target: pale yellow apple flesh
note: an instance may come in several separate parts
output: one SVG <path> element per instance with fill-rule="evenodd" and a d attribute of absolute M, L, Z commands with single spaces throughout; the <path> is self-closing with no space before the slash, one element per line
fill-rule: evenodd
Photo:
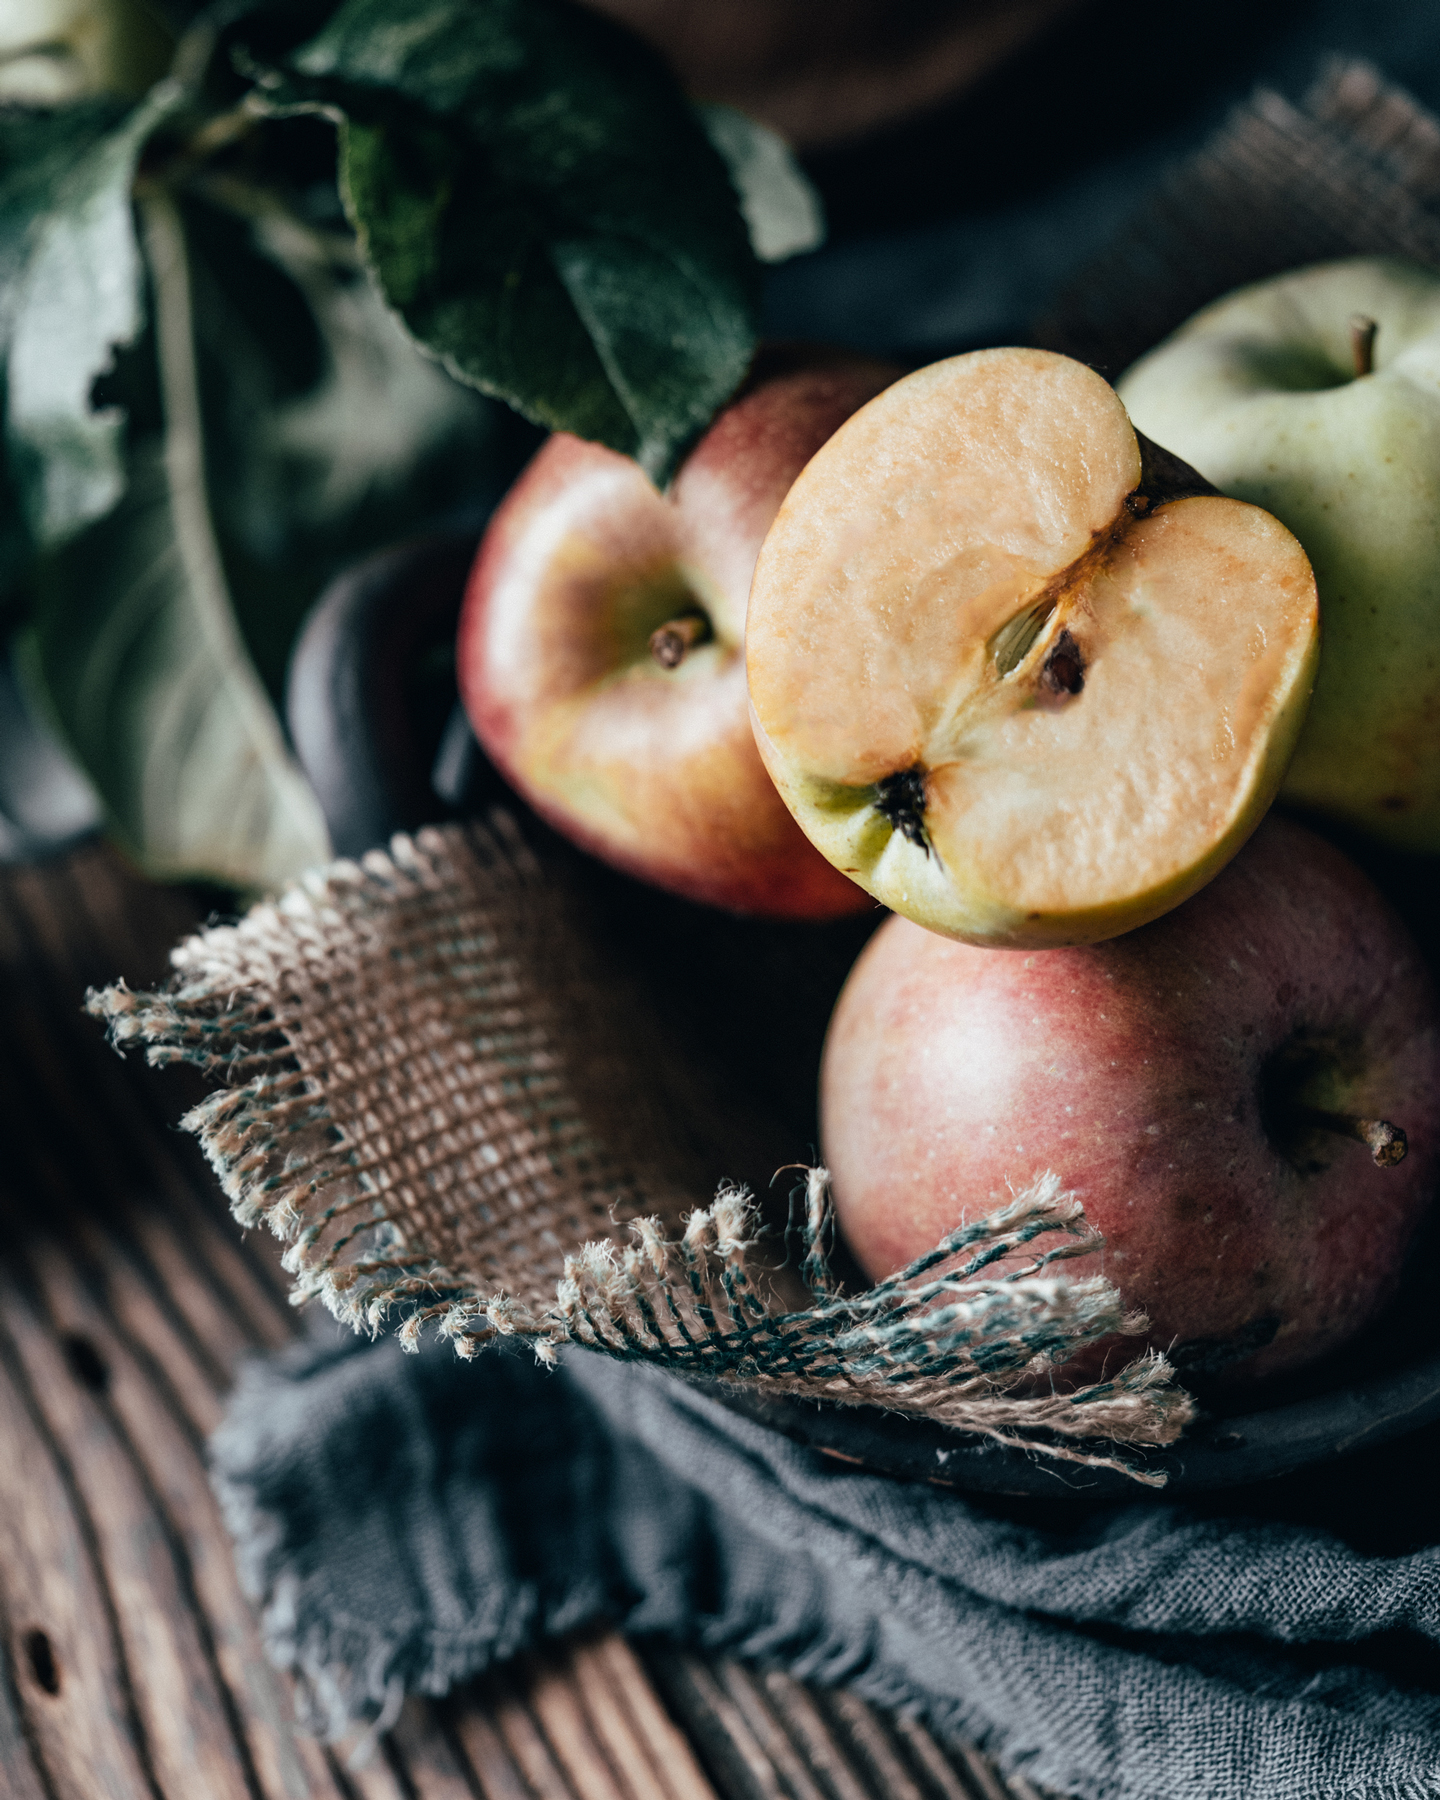
<path fill-rule="evenodd" d="M 892 910 L 955 938 L 995 945 L 1056 945 L 1105 939 L 1158 916 L 1200 886 L 1237 851 L 1271 801 L 1304 718 L 1318 651 L 1315 583 L 1298 541 L 1264 511 L 1213 495 L 1185 465 L 1139 441 L 1111 387 L 1085 366 L 1043 351 L 998 349 L 955 358 L 904 378 L 855 414 L 807 465 L 782 507 L 759 556 L 747 617 L 748 678 L 757 740 L 770 774 L 812 843 Z"/>

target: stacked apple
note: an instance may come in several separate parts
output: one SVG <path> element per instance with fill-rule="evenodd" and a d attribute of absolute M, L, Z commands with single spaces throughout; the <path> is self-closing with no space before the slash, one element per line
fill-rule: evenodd
<path fill-rule="evenodd" d="M 1062 1172 L 1107 1240 L 1103 1266 L 1191 1373 L 1254 1377 L 1293 1367 L 1350 1336 L 1385 1300 L 1438 1172 L 1440 1035 L 1424 962 L 1375 890 L 1333 850 L 1298 825 L 1262 820 L 1301 744 L 1318 656 L 1317 586 L 1301 543 L 1267 510 L 1220 493 L 1190 466 L 1136 433 L 1116 392 L 1088 368 L 1042 351 L 976 352 L 906 376 L 858 358 L 801 354 L 770 362 L 700 443 L 663 497 L 622 457 L 570 438 L 551 439 L 495 518 L 472 575 L 459 641 L 462 690 L 482 744 L 539 813 L 610 862 L 688 897 L 777 917 L 830 917 L 880 901 L 898 914 L 873 938 L 840 998 L 823 1062 L 822 1132 L 843 1231 L 868 1273 L 889 1274 L 1050 1166 Z"/>
<path fill-rule="evenodd" d="M 867 896 L 809 845 L 764 771 L 749 724 L 744 649 L 747 597 L 759 547 L 796 475 L 843 421 L 897 377 L 893 366 L 857 356 L 779 350 L 762 357 L 750 381 L 690 453 L 664 496 L 632 460 L 596 444 L 558 433 L 538 453 L 492 519 L 470 578 L 459 629 L 457 668 L 465 707 L 486 754 L 536 811 L 572 840 L 626 872 L 690 899 L 773 918 L 829 918 L 868 906 Z"/>
<path fill-rule="evenodd" d="M 1136 423 L 1194 462 L 1226 493 L 1258 503 L 1284 521 L 1302 540 L 1316 573 L 1324 620 L 1325 650 L 1311 710 L 1282 789 L 1286 798 L 1400 848 L 1440 852 L 1440 272 L 1391 260 L 1352 259 L 1313 267 L 1245 289 L 1203 311 L 1120 380 L 1119 392 Z"/>

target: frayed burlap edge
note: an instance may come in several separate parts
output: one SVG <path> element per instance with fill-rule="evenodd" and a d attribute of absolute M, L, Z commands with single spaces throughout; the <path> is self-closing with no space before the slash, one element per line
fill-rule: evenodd
<path fill-rule="evenodd" d="M 675 1059 L 657 1052 L 633 992 L 605 984 L 563 869 L 542 869 L 503 815 L 489 824 L 423 831 L 363 860 L 320 871 L 236 924 L 213 927 L 179 946 L 169 989 L 143 995 L 118 984 L 88 998 L 118 1046 L 143 1041 L 152 1064 L 188 1061 L 227 1084 L 187 1115 L 242 1225 L 265 1224 L 284 1240 L 297 1303 L 316 1296 L 343 1322 L 374 1335 L 393 1314 L 406 1349 L 432 1324 L 466 1357 L 497 1336 L 522 1338 L 548 1363 L 567 1342 L 763 1393 L 884 1407 L 1054 1457 L 1162 1482 L 1109 1447 L 1171 1443 L 1194 1414 L 1165 1359 L 1148 1352 L 1080 1391 L 1054 1392 L 1046 1375 L 1097 1339 L 1144 1330 L 1104 1278 L 1066 1279 L 1059 1265 L 1100 1246 L 1079 1205 L 1049 1173 L 998 1211 L 963 1226 L 912 1267 L 859 1295 L 839 1292 L 826 1253 L 834 1231 L 825 1171 L 807 1170 L 798 1232 L 810 1305 L 790 1304 L 767 1273 L 755 1204 L 745 1189 L 724 1186 L 708 1206 L 686 1188 L 682 1157 L 666 1152 L 659 1124 L 682 1103 L 664 1094 L 647 1124 L 646 1103 L 674 1077 Z"/>

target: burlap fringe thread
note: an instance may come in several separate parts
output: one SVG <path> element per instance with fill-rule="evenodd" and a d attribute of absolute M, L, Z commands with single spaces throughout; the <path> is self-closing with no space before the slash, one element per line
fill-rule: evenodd
<path fill-rule="evenodd" d="M 1065 1279 L 1058 1265 L 1099 1246 L 1078 1203 L 1048 1174 L 1000 1210 L 960 1229 L 908 1270 L 861 1294 L 839 1292 L 826 1254 L 833 1229 L 826 1172 L 805 1173 L 802 1278 L 812 1304 L 788 1304 L 757 1251 L 757 1207 L 744 1189 L 724 1185 L 711 1205 L 696 1206 L 695 1157 L 665 1124 L 698 1100 L 674 1091 L 678 1060 L 646 1027 L 641 999 L 596 963 L 579 900 L 559 870 L 543 870 L 503 815 L 482 826 L 427 830 L 357 864 L 341 861 L 231 926 L 214 926 L 177 948 L 171 988 L 144 995 L 116 985 L 88 999 L 119 1046 L 143 1040 L 152 1064 L 187 1061 L 227 1084 L 188 1114 L 241 1224 L 265 1223 L 285 1241 L 296 1302 L 318 1296 L 340 1320 L 374 1335 L 394 1312 L 407 1349 L 431 1323 L 467 1357 L 496 1336 L 525 1338 L 547 1363 L 569 1342 L 752 1390 L 890 1408 L 1057 1458 L 1160 1480 L 1106 1446 L 1170 1443 L 1194 1415 L 1167 1362 L 1149 1352 L 1081 1392 L 1053 1393 L 1044 1374 L 1097 1338 L 1143 1330 L 1104 1278 Z M 986 1271 L 1028 1249 L 1020 1267 Z"/>

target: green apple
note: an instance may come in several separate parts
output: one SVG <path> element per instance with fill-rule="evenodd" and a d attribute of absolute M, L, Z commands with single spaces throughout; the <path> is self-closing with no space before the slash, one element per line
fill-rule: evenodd
<path fill-rule="evenodd" d="M 1322 647 L 1317 687 L 1281 795 L 1407 849 L 1440 851 L 1440 272 L 1393 260 L 1354 259 L 1310 267 L 1239 291 L 1203 311 L 1124 375 L 1117 388 L 1136 427 L 1183 457 L 1224 493 L 1262 506 L 1295 532 L 1311 560 L 1320 596 Z"/>

